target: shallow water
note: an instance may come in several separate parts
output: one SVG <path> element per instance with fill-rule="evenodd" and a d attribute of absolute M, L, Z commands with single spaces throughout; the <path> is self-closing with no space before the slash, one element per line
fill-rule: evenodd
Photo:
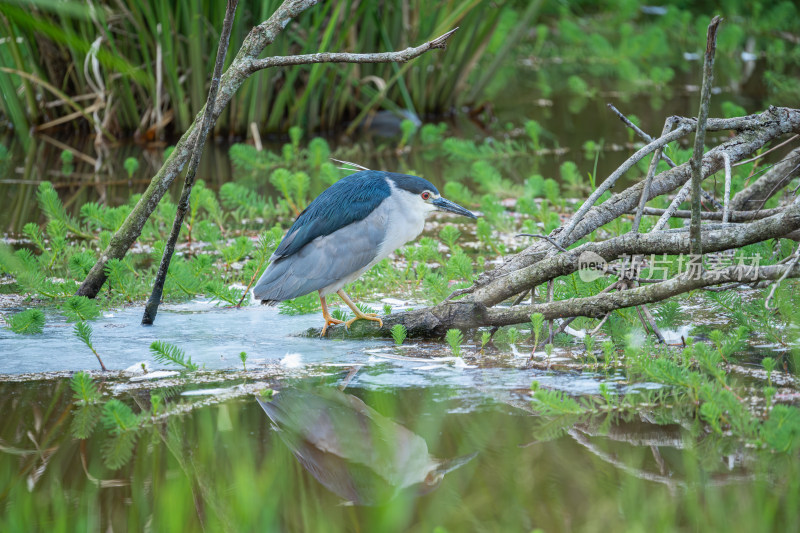
<path fill-rule="evenodd" d="M 800 527 L 800 518 L 786 501 L 798 501 L 800 486 L 796 460 L 746 448 L 734 440 L 707 433 L 697 421 L 647 409 L 628 417 L 541 417 L 530 408 L 530 382 L 578 395 L 596 394 L 603 382 L 624 392 L 623 380 L 591 374 L 521 369 L 521 358 L 500 353 L 487 368 L 467 346 L 464 362 L 451 357 L 427 357 L 442 351 L 419 343 L 397 348 L 387 341 L 336 341 L 295 336 L 320 322 L 318 315 L 286 316 L 258 304 L 237 310 L 198 301 L 178 305 L 163 305 L 155 327 L 140 326 L 140 306 L 114 310 L 93 322 L 95 347 L 114 371 L 147 360 L 154 371 L 170 368 L 151 359 L 148 346 L 155 339 L 174 343 L 205 368 L 226 370 L 142 381 L 113 372 L 95 377 L 106 397 L 122 400 L 136 412 L 150 411 L 150 391 L 162 394 L 172 415 L 143 420 L 132 436 L 130 456 L 119 468 L 110 468 L 105 457 L 117 442 L 96 409 L 97 424 L 88 439 L 79 440 L 71 434 L 80 412 L 66 378 L 39 377 L 23 382 L 0 381 L 0 502 L 4 508 L 0 530 L 30 530 L 35 523 L 56 530 L 248 531 L 253 530 L 328 531 L 559 531 L 638 530 L 646 525 L 663 530 L 791 531 Z M 0 329 L 0 369 L 4 374 L 94 368 L 94 356 L 73 335 L 71 325 L 51 312 L 42 336 L 22 336 Z M 279 391 L 261 409 L 256 398 L 265 386 Z M 248 351 L 248 372 L 242 372 L 238 353 Z M 360 368 L 341 391 L 352 364 Z"/>
<path fill-rule="evenodd" d="M 753 452 L 697 431 L 690 421 L 653 423 L 647 412 L 627 420 L 548 420 L 530 414 L 522 391 L 499 396 L 476 386 L 443 384 L 386 388 L 369 383 L 360 372 L 343 392 L 334 386 L 342 379 L 340 374 L 285 382 L 265 408 L 272 410 L 272 422 L 251 395 L 204 405 L 138 430 L 130 460 L 117 470 L 106 467 L 103 458 L 114 438 L 99 425 L 87 440 L 76 440 L 69 431 L 77 409 L 70 404 L 71 391 L 64 381 L 0 383 L 0 404 L 6 415 L 0 423 L 0 497 L 4 508 L 0 523 L 1 530 L 31 530 L 35 524 L 57 531 L 91 530 L 214 531 L 521 531 L 638 531 L 646 527 L 664 531 L 793 531 L 800 526 L 794 504 L 800 492 L 796 461 L 778 465 L 768 455 L 756 463 Z M 131 390 L 118 396 L 131 405 L 146 407 L 146 396 Z M 174 405 L 193 401 L 189 386 L 168 401 Z"/>
<path fill-rule="evenodd" d="M 238 309 L 217 306 L 205 300 L 197 300 L 183 304 L 162 304 L 154 326 L 141 326 L 142 306 L 132 306 L 104 312 L 102 317 L 92 322 L 94 346 L 109 369 L 117 372 L 144 361 L 154 370 L 172 370 L 176 368 L 154 361 L 149 349 L 150 344 L 157 340 L 177 345 L 197 364 L 209 370 L 239 370 L 243 367 L 238 354 L 247 352 L 247 369 L 276 366 L 300 376 L 329 367 L 333 369 L 354 365 L 360 368 L 351 384 L 375 389 L 384 388 L 442 386 L 498 392 L 529 388 L 534 378 L 546 386 L 577 394 L 597 393 L 599 385 L 605 379 L 591 373 L 564 374 L 520 369 L 527 357 L 502 354 L 492 359 L 490 366 L 478 365 L 483 358 L 473 348 L 465 347 L 465 362 L 452 357 L 441 357 L 441 344 L 430 345 L 438 349 L 430 350 L 409 340 L 400 349 L 387 340 L 330 340 L 301 336 L 308 328 L 320 326 L 321 316 L 317 314 L 294 316 L 280 314 L 277 308 L 255 304 Z M 48 311 L 44 333 L 37 335 L 19 335 L 0 327 L 0 374 L 13 374 L 85 370 L 98 367 L 95 357 L 74 334 L 73 325 L 55 310 Z"/>

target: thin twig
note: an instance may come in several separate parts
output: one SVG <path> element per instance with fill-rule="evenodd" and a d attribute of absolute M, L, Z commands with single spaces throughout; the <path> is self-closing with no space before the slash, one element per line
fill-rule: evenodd
<path fill-rule="evenodd" d="M 597 334 L 600 330 L 609 317 L 610 317 L 611 313 L 609 312 L 604 315 L 604 316 L 598 324 L 592 331 L 588 333 L 589 336 L 593 336 Z M 573 317 L 567 320 L 571 321 L 573 320 L 577 317 Z"/>
<path fill-rule="evenodd" d="M 800 245 L 798 245 L 793 254 L 785 272 L 772 286 L 764 304 L 766 309 L 772 311 L 776 310 L 777 307 L 774 308 L 770 307 L 770 303 L 773 298 L 777 288 L 788 276 L 800 259 Z"/>
<path fill-rule="evenodd" d="M 197 170 L 203 150 L 205 141 L 214 122 L 214 106 L 219 88 L 226 54 L 228 47 L 233 21 L 238 0 L 228 0 L 217 52 L 217 56 L 200 131 L 195 144 L 185 178 L 184 184 L 171 233 L 165 248 L 150 297 L 146 305 L 141 324 L 152 325 L 157 314 L 168 269 L 189 203 L 190 196 Z M 198 64 L 194 68 L 201 68 Z"/>
<path fill-rule="evenodd" d="M 686 199 L 691 189 L 692 183 L 691 180 L 685 183 L 651 231 L 652 232 L 656 232 L 662 230 L 666 225 L 674 212 L 676 212 L 679 205 Z"/>
<path fill-rule="evenodd" d="M 730 214 L 731 177 L 731 162 L 729 154 L 722 152 L 722 156 L 725 164 L 725 184 L 723 202 L 723 211 L 722 222 L 723 224 L 728 223 Z"/>
<path fill-rule="evenodd" d="M 651 136 L 642 130 L 631 121 L 620 111 L 612 104 L 608 102 L 607 106 L 612 112 L 616 114 L 621 121 L 628 127 L 633 130 L 636 134 L 646 142 L 649 143 L 654 140 Z M 676 167 L 677 165 L 671 158 L 662 151 L 661 158 L 672 168 Z M 668 120 L 673 119 L 670 116 Z"/>
<path fill-rule="evenodd" d="M 553 239 L 548 236 L 541 234 L 532 234 L 522 233 L 515 236 L 518 237 L 531 237 L 543 239 L 545 240 L 561 251 L 566 252 L 567 250 L 559 244 Z"/>
<path fill-rule="evenodd" d="M 765 218 L 779 213 L 786 209 L 784 206 L 778 208 L 757 210 L 753 211 L 729 211 L 729 222 L 748 222 Z M 715 211 L 700 212 L 702 220 L 717 220 L 722 221 L 723 216 L 723 212 Z M 647 216 L 662 216 L 668 211 L 665 209 L 645 207 L 643 214 Z M 676 210 L 669 215 L 673 218 L 691 218 L 691 211 L 685 210 Z"/>
<path fill-rule="evenodd" d="M 642 215 L 646 204 L 649 198 L 651 184 L 663 150 L 663 146 L 659 146 L 655 151 L 651 160 L 640 199 L 639 206 L 633 222 L 631 232 L 638 233 Z M 665 122 L 662 132 L 661 137 L 667 135 L 672 128 L 673 124 L 671 116 Z"/>
<path fill-rule="evenodd" d="M 641 305 L 640 308 L 645 317 L 649 324 L 652 331 L 657 338 L 660 343 L 664 344 L 666 341 L 656 324 L 655 320 L 649 309 L 646 305 Z"/>
<path fill-rule="evenodd" d="M 642 130 L 632 122 L 620 111 L 613 105 L 609 103 L 607 106 L 611 111 L 617 115 L 624 124 L 630 128 L 646 142 L 649 143 L 654 140 L 651 136 Z M 705 190 L 701 190 L 701 193 L 705 199 L 718 209 L 722 206 L 709 194 Z M 662 151 L 661 158 L 663 160 L 667 163 L 670 168 L 674 168 L 678 166 L 673 160 Z M 674 122 L 679 119 L 685 122 L 687 119 L 673 116 L 669 118 Z"/>
<path fill-rule="evenodd" d="M 741 161 L 732 166 L 736 167 L 748 164 L 760 159 L 764 157 L 768 154 L 782 147 L 799 138 L 800 138 L 800 135 L 796 134 L 788 139 L 776 145 L 754 157 L 746 160 Z"/>

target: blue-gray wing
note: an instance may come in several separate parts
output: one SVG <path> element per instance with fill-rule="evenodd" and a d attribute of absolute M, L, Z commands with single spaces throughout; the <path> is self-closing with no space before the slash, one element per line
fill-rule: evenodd
<path fill-rule="evenodd" d="M 316 238 L 334 233 L 336 231 L 366 218 L 390 195 L 390 187 L 386 180 L 386 172 L 367 170 L 350 175 L 340 180 L 320 194 L 298 217 L 274 253 L 273 260 L 293 255 Z"/>
<path fill-rule="evenodd" d="M 294 298 L 328 287 L 327 293 L 334 292 L 359 276 L 375 258 L 384 239 L 386 221 L 384 211 L 380 208 L 364 219 L 351 224 L 328 235 L 317 237 L 290 256 L 276 259 L 265 271 L 254 288 L 254 297 L 266 303 L 273 303 Z"/>

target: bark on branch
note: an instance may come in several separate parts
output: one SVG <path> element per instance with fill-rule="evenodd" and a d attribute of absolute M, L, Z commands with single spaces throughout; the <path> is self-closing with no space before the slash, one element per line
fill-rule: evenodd
<path fill-rule="evenodd" d="M 400 51 L 393 52 L 357 54 L 351 53 L 322 53 L 291 56 L 282 56 L 259 59 L 251 61 L 248 66 L 248 72 L 251 74 L 260 70 L 278 66 L 285 66 L 324 63 L 379 63 L 398 62 L 403 63 L 413 59 L 432 49 L 442 49 L 446 47 L 447 41 L 459 28 L 455 28 L 439 37 L 416 47 L 410 47 Z"/>
<path fill-rule="evenodd" d="M 348 334 L 342 325 L 329 328 L 329 337 L 336 338 L 378 336 L 388 336 L 394 324 L 404 324 L 410 336 L 443 336 L 450 328 L 471 329 L 482 327 L 498 327 L 529 322 L 531 314 L 540 313 L 548 320 L 580 316 L 600 319 L 606 314 L 616 310 L 657 302 L 701 288 L 739 282 L 755 282 L 767 280 L 778 280 L 785 276 L 795 278 L 800 277 L 800 264 L 755 267 L 743 276 L 741 268 L 737 266 L 699 273 L 691 276 L 685 274 L 659 283 L 651 284 L 628 290 L 586 297 L 522 306 L 488 308 L 483 304 L 472 302 L 450 302 L 422 310 L 393 314 L 383 318 L 383 328 L 376 328 L 374 323 L 366 324 L 364 320 L 355 322 Z M 319 328 L 307 330 L 309 336 L 319 335 Z"/>

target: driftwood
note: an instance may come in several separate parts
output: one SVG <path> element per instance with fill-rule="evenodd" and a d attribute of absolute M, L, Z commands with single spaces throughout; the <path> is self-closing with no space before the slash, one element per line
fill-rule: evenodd
<path fill-rule="evenodd" d="M 221 78 L 210 119 L 212 127 L 232 98 L 247 78 L 260 70 L 272 67 L 327 62 L 371 63 L 382 62 L 406 62 L 431 50 L 445 48 L 447 40 L 455 30 L 419 46 L 396 52 L 369 54 L 338 54 L 332 53 L 266 58 L 258 58 L 266 47 L 271 44 L 290 22 L 302 12 L 317 4 L 319 0 L 285 0 L 270 18 L 252 29 L 245 39 L 236 56 Z M 133 209 L 78 289 L 77 294 L 93 298 L 97 295 L 108 277 L 104 269 L 110 259 L 122 259 L 138 238 L 147 220 L 153 212 L 175 178 L 181 173 L 198 143 L 206 105 L 199 112 L 191 126 L 178 141 L 173 152 L 156 174 L 141 199 Z"/>

